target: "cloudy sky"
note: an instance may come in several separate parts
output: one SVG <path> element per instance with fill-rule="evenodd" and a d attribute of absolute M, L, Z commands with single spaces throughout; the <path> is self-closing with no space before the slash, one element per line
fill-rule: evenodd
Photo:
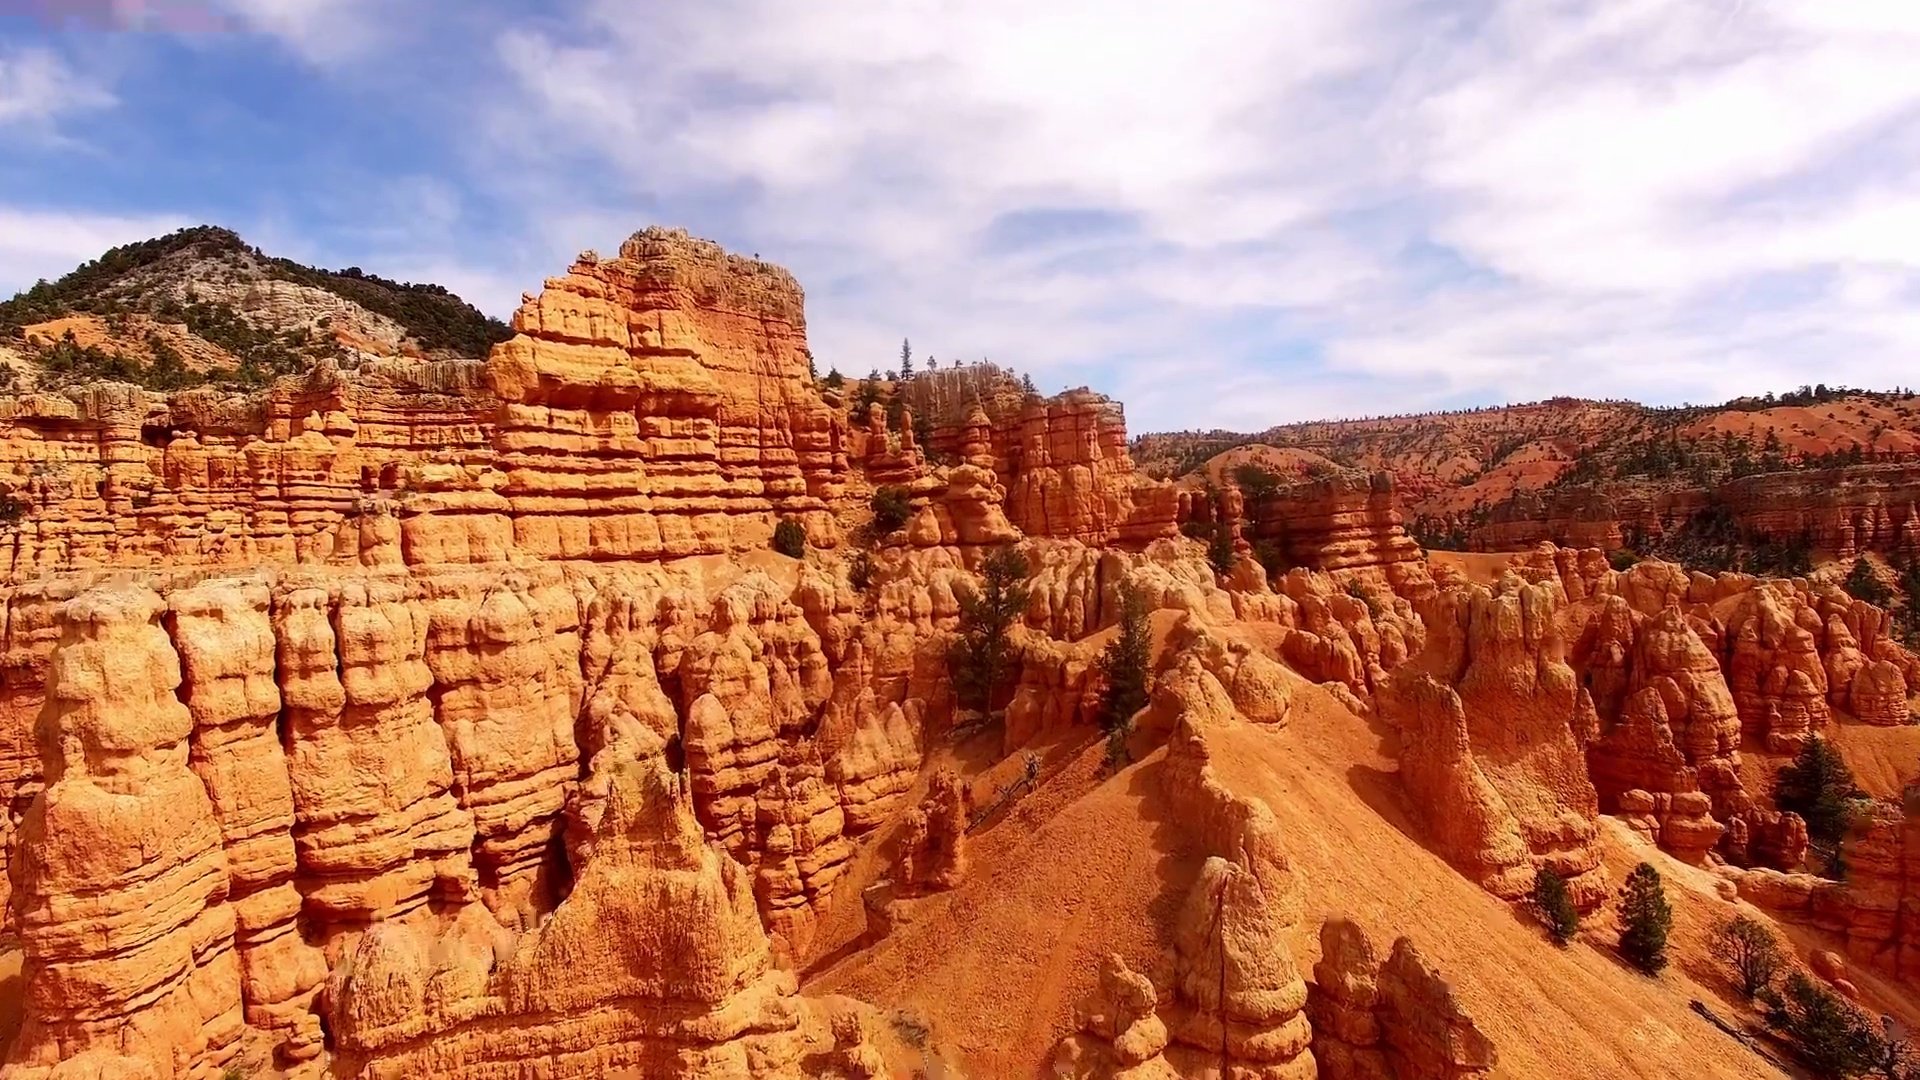
<path fill-rule="evenodd" d="M 1904 0 L 1218 0 L 1192 5 L 1103 0 L 0 0 L 0 293 L 61 273 L 110 245 L 205 221 L 226 224 L 273 254 L 445 284 L 498 316 L 583 247 L 609 251 L 638 226 L 671 223 L 791 267 L 807 288 L 814 353 L 851 375 L 890 364 L 904 335 L 942 361 L 988 357 L 1032 372 L 1045 390 L 1086 383 L 1126 400 L 1134 430 L 1263 426 L 1287 420 L 1582 395 L 1697 402 L 1817 381 L 1888 387 L 1920 379 L 1920 3 Z"/>

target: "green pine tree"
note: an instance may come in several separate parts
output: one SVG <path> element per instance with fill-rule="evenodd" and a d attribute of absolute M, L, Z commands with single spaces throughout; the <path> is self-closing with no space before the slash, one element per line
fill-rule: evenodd
<path fill-rule="evenodd" d="M 1891 591 L 1880 581 L 1868 559 L 1863 556 L 1856 559 L 1843 585 L 1846 591 L 1855 598 L 1884 608 L 1890 606 L 1892 599 Z"/>
<path fill-rule="evenodd" d="M 900 376 L 904 379 L 911 379 L 914 374 L 914 365 L 910 343 L 907 339 L 903 338 L 900 357 Z"/>
<path fill-rule="evenodd" d="M 1573 902 L 1565 878 L 1549 868 L 1541 868 L 1536 874 L 1532 896 L 1535 912 L 1545 923 L 1552 938 L 1559 945 L 1566 946 L 1578 932 L 1580 921 L 1579 913 Z"/>
<path fill-rule="evenodd" d="M 956 697 L 962 707 L 990 713 L 1014 666 L 1018 656 L 1010 637 L 1010 629 L 1025 615 L 1029 594 L 1024 580 L 1029 570 L 1025 557 L 1009 544 L 996 548 L 982 563 L 978 588 L 960 598 L 960 630 L 948 654 Z"/>
<path fill-rule="evenodd" d="M 1119 634 L 1103 651 L 1099 664 L 1104 684 L 1101 713 L 1101 726 L 1108 731 L 1129 724 L 1135 713 L 1146 706 L 1148 701 L 1152 648 L 1145 597 L 1138 588 L 1124 583 L 1119 589 L 1120 613 Z"/>
<path fill-rule="evenodd" d="M 1785 979 L 1784 993 L 1767 988 L 1758 995 L 1765 1008 L 1766 1023 L 1788 1037 L 1804 1059 L 1821 1077 L 1856 1077 L 1875 1067 L 1885 1050 L 1885 1042 L 1872 1019 L 1834 993 L 1816 984 L 1806 973 L 1796 970 Z"/>
<path fill-rule="evenodd" d="M 1776 808 L 1797 814 L 1805 821 L 1812 848 L 1826 860 L 1825 872 L 1834 877 L 1844 876 L 1842 846 L 1846 836 L 1860 812 L 1864 795 L 1838 751 L 1822 737 L 1812 736 L 1792 762 L 1778 770 L 1774 792 Z"/>
<path fill-rule="evenodd" d="M 1621 924 L 1620 947 L 1630 962 L 1649 975 L 1656 974 L 1667 965 L 1667 939 L 1672 923 L 1672 910 L 1665 896 L 1661 876 L 1651 864 L 1643 862 L 1630 873 L 1621 896 L 1619 915 Z"/>

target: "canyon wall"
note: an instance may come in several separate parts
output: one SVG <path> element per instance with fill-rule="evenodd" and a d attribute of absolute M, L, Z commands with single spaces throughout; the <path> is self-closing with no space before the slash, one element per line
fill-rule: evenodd
<path fill-rule="evenodd" d="M 1660 488 L 1652 485 L 1612 484 L 1603 489 L 1587 486 L 1525 493 L 1490 508 L 1487 522 L 1471 531 L 1470 544 L 1477 551 L 1519 551 L 1545 540 L 1573 548 L 1621 549 L 1636 534 L 1656 538 L 1685 524 L 1692 515 L 1710 507 L 1723 507 L 1734 526 L 1753 537 L 1788 542 L 1805 539 L 1812 551 L 1845 561 L 1870 550 L 1889 557 L 1920 555 L 1920 465 L 1902 462 L 1759 474 L 1728 481 L 1713 488 Z"/>

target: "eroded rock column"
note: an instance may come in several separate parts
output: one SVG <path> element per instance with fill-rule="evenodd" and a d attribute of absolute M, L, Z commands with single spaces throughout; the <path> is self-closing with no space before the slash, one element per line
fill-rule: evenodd
<path fill-rule="evenodd" d="M 46 1077 L 57 1063 L 84 1055 L 103 1075 L 212 1076 L 234 1052 L 243 1024 L 234 909 L 227 903 L 230 875 L 219 822 L 200 778 L 188 766 L 194 718 L 175 693 L 181 682 L 181 662 L 160 622 L 166 604 L 151 589 L 124 587 L 87 592 L 65 606 L 60 646 L 52 658 L 40 730 L 47 785 L 22 822 L 19 858 L 13 869 L 25 979 L 24 1020 L 5 1075 L 11 1080 Z"/>

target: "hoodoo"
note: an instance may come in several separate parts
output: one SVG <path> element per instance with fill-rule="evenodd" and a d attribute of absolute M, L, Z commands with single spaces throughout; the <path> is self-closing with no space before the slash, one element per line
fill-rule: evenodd
<path fill-rule="evenodd" d="M 1443 486 L 1367 455 L 1288 457 L 1297 475 L 1137 469 L 1122 405 L 1085 388 L 1047 397 L 993 364 L 956 365 L 852 385 L 817 372 L 794 277 L 675 230 L 645 229 L 607 259 L 584 253 L 468 354 L 400 349 L 401 329 L 328 301 L 264 303 L 256 317 L 331 309 L 385 351 L 332 356 L 248 390 L 51 379 L 0 396 L 0 573 L 0 797 L 18 1025 L 4 1032 L 4 1080 L 226 1077 L 1081 1077 L 1137 1080 L 1780 1075 L 1775 1052 L 1705 1013 L 1732 1012 L 1709 933 L 1735 912 L 1790 925 L 1795 947 L 1843 956 L 1861 1005 L 1907 1018 L 1920 951 L 1907 715 L 1920 668 L 1886 611 L 1816 574 L 1774 579 L 1546 546 L 1481 562 L 1424 551 L 1402 500 Z M 1841 556 L 1898 549 L 1909 530 L 1892 474 L 1735 515 L 1763 532 L 1798 523 Z M 1664 873 L 1677 963 L 1656 979 L 1610 961 L 1618 884 L 1642 861 Z M 1819 812 L 1776 799 L 1776 772 L 1819 740 L 1860 769 L 1853 830 L 1836 842 Z M 1585 922 L 1565 949 L 1540 930 L 1530 897 L 1556 874 Z M 1499 536 L 1542 531 L 1490 518 Z"/>

